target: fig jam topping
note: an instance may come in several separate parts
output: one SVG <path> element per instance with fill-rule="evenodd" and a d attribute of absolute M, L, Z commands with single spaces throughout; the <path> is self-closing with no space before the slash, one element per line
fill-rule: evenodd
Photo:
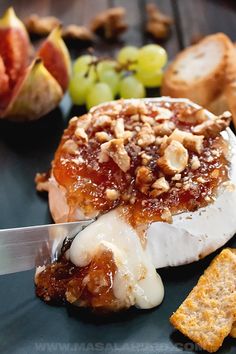
<path fill-rule="evenodd" d="M 66 301 L 72 303 L 76 302 L 80 306 L 91 307 L 98 310 L 110 309 L 108 308 L 114 309 L 120 305 L 113 293 L 113 280 L 117 269 L 111 252 L 107 250 L 99 253 L 94 257 L 90 264 L 84 267 L 77 267 L 63 256 L 56 262 L 46 267 L 46 269 L 36 275 L 36 294 L 46 302 L 60 304 Z"/>
<path fill-rule="evenodd" d="M 220 136 L 220 131 L 225 129 L 231 118 L 227 114 L 209 119 L 204 109 L 197 109 L 187 103 L 179 102 L 133 103 L 118 101 L 94 109 L 88 114 L 78 118 L 74 117 L 65 131 L 60 145 L 56 153 L 52 169 L 54 177 L 59 184 L 65 187 L 67 202 L 70 207 L 72 221 L 74 209 L 81 208 L 87 216 L 95 212 L 105 212 L 119 205 L 123 206 L 124 213 L 131 224 L 137 226 L 144 223 L 162 220 L 171 222 L 171 215 L 184 211 L 193 211 L 208 204 L 214 200 L 218 186 L 228 179 L 227 142 Z"/>

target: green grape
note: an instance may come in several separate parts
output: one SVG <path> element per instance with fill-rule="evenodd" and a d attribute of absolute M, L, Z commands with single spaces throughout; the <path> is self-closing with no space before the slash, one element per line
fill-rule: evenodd
<path fill-rule="evenodd" d="M 111 90 L 109 86 L 105 83 L 103 83 L 99 82 L 99 83 L 94 84 L 90 89 L 87 95 L 86 100 L 86 105 L 88 109 L 101 103 L 113 100 L 113 95 Z"/>
<path fill-rule="evenodd" d="M 108 71 L 104 71 L 102 74 L 98 75 L 99 81 L 104 83 L 108 84 L 112 91 L 114 97 L 115 96 L 118 94 L 119 90 L 120 77 L 118 73 L 116 71 L 112 70 L 106 70 Z"/>
<path fill-rule="evenodd" d="M 139 50 L 137 47 L 133 46 L 126 46 L 122 48 L 118 53 L 117 59 L 120 64 L 126 64 L 130 62 L 136 62 L 138 58 L 138 54 Z M 131 70 L 135 69 L 135 64 L 130 64 L 129 69 L 131 69 Z"/>
<path fill-rule="evenodd" d="M 138 79 L 133 76 L 128 76 L 121 80 L 120 87 L 120 96 L 123 98 L 141 98 L 145 97 L 146 94 L 145 89 L 143 85 Z"/>
<path fill-rule="evenodd" d="M 87 97 L 88 92 L 93 85 L 94 81 L 90 76 L 86 76 L 82 73 L 78 74 L 75 74 L 71 79 L 69 85 L 69 93 L 73 104 L 77 105 L 81 105 L 85 104 L 86 100 L 86 95 Z"/>
<path fill-rule="evenodd" d="M 137 70 L 144 72 L 155 72 L 161 69 L 167 62 L 167 54 L 165 50 L 165 49 L 158 45 L 154 44 L 150 44 L 145 46 L 144 46 L 139 50 L 138 55 L 137 66 Z"/>
<path fill-rule="evenodd" d="M 95 66 L 93 65 L 88 65 L 91 64 L 96 58 L 96 57 L 89 55 L 82 55 L 76 59 L 73 65 L 73 73 L 76 74 L 87 74 L 88 76 L 92 76 L 90 77 L 95 80 L 96 79 L 96 75 Z"/>
<path fill-rule="evenodd" d="M 98 74 L 100 74 L 105 71 L 110 70 L 115 70 L 117 66 L 117 62 L 114 60 L 107 60 L 105 59 L 101 61 L 97 64 L 97 68 L 96 69 Z"/>
<path fill-rule="evenodd" d="M 114 96 L 116 96 L 119 90 L 120 75 L 119 74 L 115 69 L 116 65 L 116 62 L 107 61 L 103 61 L 98 64 L 97 69 L 98 78 L 100 82 L 103 82 L 109 85 L 111 89 Z"/>
<path fill-rule="evenodd" d="M 148 88 L 160 87 L 162 83 L 163 75 L 163 71 L 161 70 L 159 70 L 155 72 L 146 72 L 139 70 L 136 73 L 135 77 L 140 81 L 141 81 L 144 86 Z"/>
<path fill-rule="evenodd" d="M 73 65 L 73 72 L 76 73 L 83 73 L 87 71 L 90 63 L 96 58 L 90 55 L 83 55 L 79 57 L 75 60 L 75 61 Z"/>

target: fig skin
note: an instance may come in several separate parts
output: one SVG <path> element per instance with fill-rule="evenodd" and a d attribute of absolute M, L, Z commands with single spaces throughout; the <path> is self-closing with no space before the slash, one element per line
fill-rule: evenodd
<path fill-rule="evenodd" d="M 27 69 L 23 76 L 16 86 L 12 96 L 12 98 L 6 110 L 3 115 L 4 118 L 15 121 L 24 121 L 35 120 L 46 114 L 57 106 L 62 98 L 63 94 L 61 87 L 58 83 L 45 67 L 41 59 L 36 59 Z"/>

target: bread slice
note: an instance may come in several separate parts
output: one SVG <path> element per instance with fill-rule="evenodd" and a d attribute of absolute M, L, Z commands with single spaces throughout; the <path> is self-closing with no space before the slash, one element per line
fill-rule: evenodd
<path fill-rule="evenodd" d="M 235 47 L 229 38 L 223 33 L 219 33 L 207 36 L 202 40 L 196 44 L 187 48 L 181 52 L 167 69 L 164 76 L 162 88 L 162 94 L 167 96 L 176 97 L 183 97 L 188 98 L 206 108 L 212 109 L 214 114 L 220 114 L 226 109 L 228 109 L 227 99 L 224 92 L 225 86 L 225 74 L 228 63 L 229 50 Z"/>
<path fill-rule="evenodd" d="M 236 338 L 236 322 L 234 322 L 234 323 L 231 330 L 230 335 L 231 337 Z"/>
<path fill-rule="evenodd" d="M 225 337 L 229 335 L 236 316 L 236 254 L 229 249 L 224 249 L 213 261 L 201 277 L 196 285 L 185 300 L 177 310 L 170 318 L 172 325 L 196 343 L 205 350 L 212 352 L 217 351 L 222 344 Z"/>
<path fill-rule="evenodd" d="M 225 81 L 225 90 L 224 90 L 226 98 L 228 104 L 228 108 L 231 112 L 232 113 L 234 126 L 236 127 L 236 49 L 235 45 L 234 45 L 229 48 L 228 53 L 226 70 Z"/>

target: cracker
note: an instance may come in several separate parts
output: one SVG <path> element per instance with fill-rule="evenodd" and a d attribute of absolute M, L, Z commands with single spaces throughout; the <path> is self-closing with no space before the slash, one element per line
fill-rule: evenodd
<path fill-rule="evenodd" d="M 222 344 L 225 337 L 229 335 L 236 316 L 236 254 L 229 249 L 224 249 L 212 262 L 201 277 L 196 285 L 185 300 L 177 310 L 170 318 L 172 325 L 204 349 L 210 352 L 216 352 Z"/>

